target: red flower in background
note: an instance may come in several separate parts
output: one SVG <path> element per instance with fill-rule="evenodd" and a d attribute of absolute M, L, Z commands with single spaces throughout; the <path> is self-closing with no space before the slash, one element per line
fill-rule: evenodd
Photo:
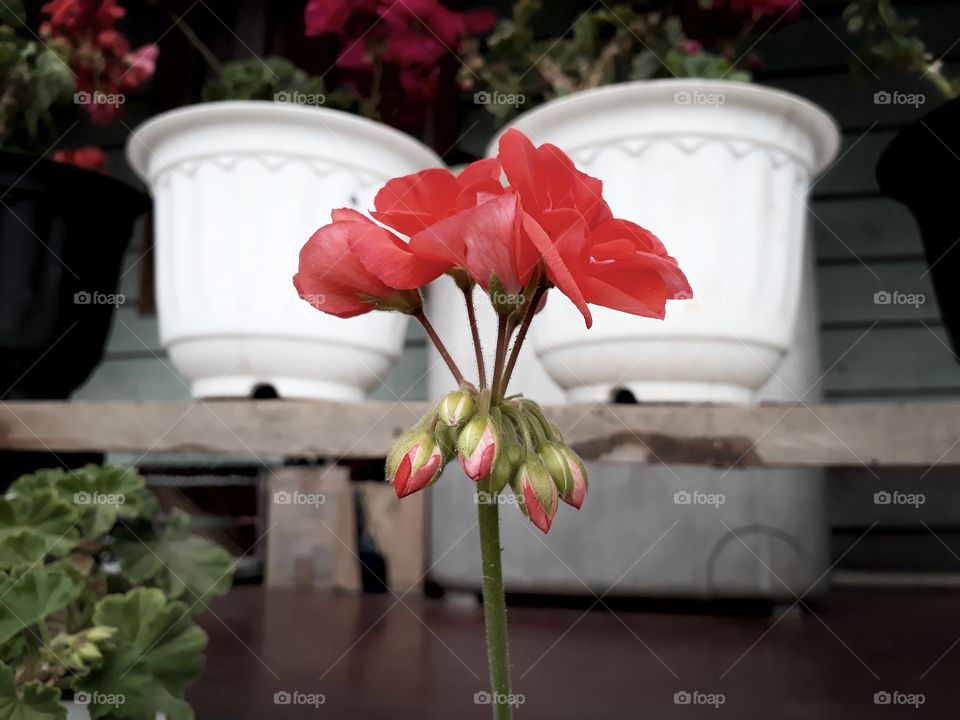
<path fill-rule="evenodd" d="M 99 147 L 93 146 L 85 146 L 72 150 L 59 150 L 53 153 L 51 157 L 55 161 L 102 173 L 106 173 L 106 157 L 103 151 Z"/>
<path fill-rule="evenodd" d="M 101 124 L 109 123 L 121 113 L 125 93 L 134 90 L 152 77 L 159 51 L 156 45 L 147 45 L 131 50 L 128 39 L 114 28 L 115 23 L 125 15 L 125 10 L 113 0 L 51 0 L 40 9 L 47 17 L 39 29 L 44 37 L 64 43 L 70 50 L 69 64 L 77 79 L 77 92 L 86 95 L 84 106 L 92 121 Z"/>
<path fill-rule="evenodd" d="M 371 72 L 377 56 L 398 70 L 400 82 L 405 92 L 418 99 L 429 100 L 436 96 L 440 60 L 448 53 L 458 53 L 464 35 L 488 31 L 496 24 L 494 12 L 482 10 L 455 13 L 434 0 L 358 0 L 349 4 L 338 0 L 309 0 L 304 12 L 305 28 L 307 36 L 336 35 L 343 45 L 337 61 L 338 67 Z"/>

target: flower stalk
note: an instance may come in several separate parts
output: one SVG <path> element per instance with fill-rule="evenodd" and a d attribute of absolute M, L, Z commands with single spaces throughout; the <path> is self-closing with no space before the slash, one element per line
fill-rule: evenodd
<path fill-rule="evenodd" d="M 510 720 L 513 712 L 509 703 L 510 691 L 510 678 L 505 596 L 503 587 L 499 522 L 499 502 L 477 502 L 483 581 L 483 600 L 486 636 L 491 686 L 491 701 L 494 720 Z"/>

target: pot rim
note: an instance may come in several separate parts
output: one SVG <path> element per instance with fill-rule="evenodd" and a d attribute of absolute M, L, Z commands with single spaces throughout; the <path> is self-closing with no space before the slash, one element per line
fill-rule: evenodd
<path fill-rule="evenodd" d="M 205 126 L 238 122 L 260 121 L 275 126 L 282 120 L 289 124 L 314 126 L 323 131 L 335 125 L 352 134 L 380 141 L 385 138 L 397 152 L 414 156 L 426 167 L 442 167 L 446 164 L 432 149 L 414 138 L 385 124 L 343 111 L 320 107 L 308 107 L 263 100 L 228 100 L 202 103 L 177 108 L 158 114 L 136 127 L 127 139 L 125 153 L 128 162 L 139 177 L 148 183 L 147 169 L 152 146 L 163 142 L 172 135 Z"/>
<path fill-rule="evenodd" d="M 136 216 L 146 212 L 150 205 L 148 197 L 142 190 L 121 179 L 92 170 L 53 160 L 49 157 L 34 154 L 11 148 L 0 148 L 0 169 L 20 173 L 20 177 L 5 190 L 10 191 L 22 185 L 28 189 L 30 177 L 43 177 L 53 183 L 58 183 L 73 189 L 84 196 L 77 201 L 83 204 L 90 195 L 102 193 L 110 198 L 115 209 L 126 209 Z"/>
<path fill-rule="evenodd" d="M 620 109 L 623 105 L 623 95 L 635 95 L 649 101 L 663 100 L 677 92 L 697 89 L 723 93 L 726 102 L 732 101 L 744 105 L 782 113 L 785 104 L 793 111 L 791 119 L 809 133 L 815 140 L 816 152 L 814 171 L 820 173 L 836 155 L 839 149 L 842 130 L 836 119 L 815 103 L 790 92 L 743 81 L 698 79 L 694 78 L 670 78 L 632 81 L 578 91 L 570 95 L 553 99 L 519 115 L 498 131 L 487 147 L 487 156 L 495 152 L 500 138 L 508 129 L 532 122 L 539 122 L 545 113 L 569 115 L 586 108 L 593 115 L 612 107 Z"/>

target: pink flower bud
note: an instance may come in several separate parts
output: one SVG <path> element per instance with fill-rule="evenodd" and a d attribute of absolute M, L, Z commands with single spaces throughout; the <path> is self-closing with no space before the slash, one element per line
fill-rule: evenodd
<path fill-rule="evenodd" d="M 558 492 L 555 483 L 547 472 L 542 461 L 535 456 L 530 456 L 525 460 L 518 474 L 515 487 L 522 501 L 522 509 L 536 527 L 546 534 L 549 530 L 557 509 Z"/>
<path fill-rule="evenodd" d="M 541 449 L 540 454 L 548 473 L 556 485 L 561 499 L 568 504 L 578 509 L 582 506 L 587 491 L 588 481 L 586 470 L 579 456 L 568 447 L 560 443 L 548 442 Z"/>
<path fill-rule="evenodd" d="M 404 442 L 405 450 L 401 447 L 402 453 L 391 453 L 387 466 L 388 478 L 394 485 L 398 498 L 402 498 L 426 487 L 439 477 L 443 464 L 441 449 L 430 434 L 423 432 Z"/>
<path fill-rule="evenodd" d="M 470 420 L 461 432 L 458 441 L 458 449 L 461 462 L 464 471 L 473 481 L 477 482 L 485 478 L 490 474 L 497 456 L 497 450 L 499 442 L 498 432 L 492 419 L 488 416 L 478 416 Z"/>

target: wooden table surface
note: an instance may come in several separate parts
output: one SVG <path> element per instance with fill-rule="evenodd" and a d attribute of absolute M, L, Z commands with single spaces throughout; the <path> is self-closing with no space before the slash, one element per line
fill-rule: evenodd
<path fill-rule="evenodd" d="M 833 590 L 807 614 L 795 610 L 761 617 L 621 609 L 510 607 L 509 614 L 515 692 L 524 696 L 517 718 L 550 720 L 608 718 L 814 719 L 957 717 L 960 695 L 960 591 Z M 215 602 L 199 620 L 210 634 L 207 669 L 188 695 L 200 720 L 233 720 L 285 718 L 479 718 L 489 718 L 489 708 L 475 703 L 475 694 L 487 688 L 480 608 L 472 603 L 386 595 L 348 596 L 242 587 Z M 897 693 L 923 693 L 921 707 L 877 706 L 875 692 Z M 675 703 L 675 692 L 701 693 L 700 702 L 724 700 L 719 706 Z"/>

